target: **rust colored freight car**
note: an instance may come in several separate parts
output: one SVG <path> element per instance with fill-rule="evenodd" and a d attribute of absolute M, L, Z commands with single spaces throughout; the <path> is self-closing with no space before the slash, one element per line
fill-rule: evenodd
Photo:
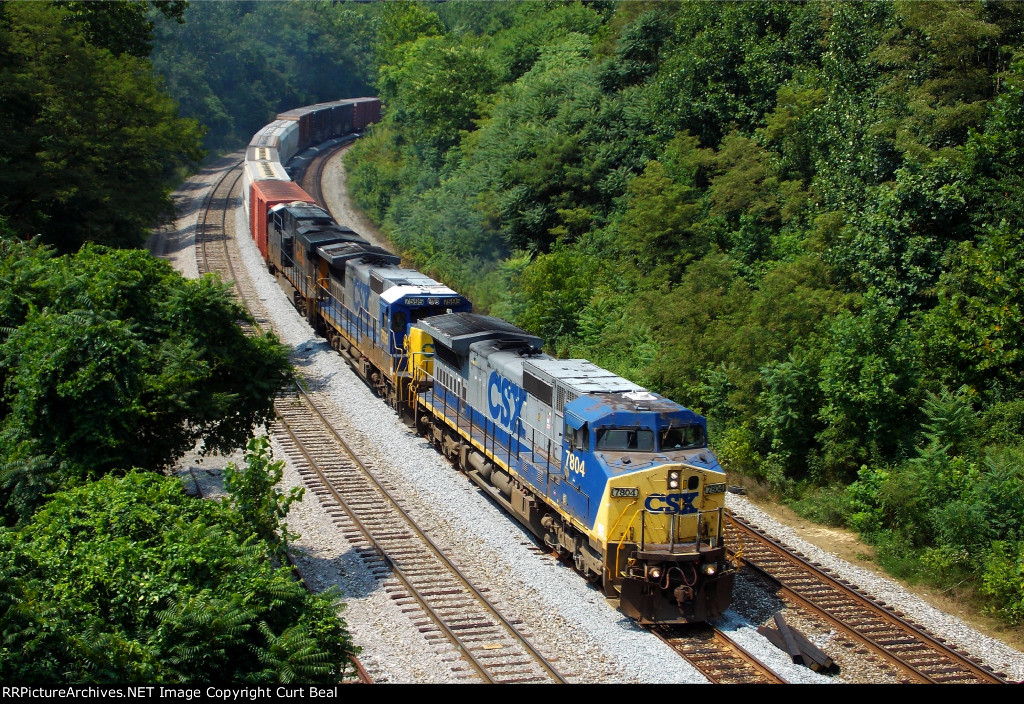
<path fill-rule="evenodd" d="M 353 129 L 358 130 L 362 130 L 370 124 L 378 122 L 381 117 L 381 104 L 379 98 L 357 98 L 352 101 L 354 104 Z"/>
<path fill-rule="evenodd" d="M 267 243 L 268 239 L 268 211 L 273 207 L 280 204 L 294 202 L 315 203 L 314 199 L 310 196 L 297 184 L 291 181 L 269 180 L 252 182 L 251 188 L 249 220 L 251 231 L 251 235 L 264 259 L 268 259 Z"/>

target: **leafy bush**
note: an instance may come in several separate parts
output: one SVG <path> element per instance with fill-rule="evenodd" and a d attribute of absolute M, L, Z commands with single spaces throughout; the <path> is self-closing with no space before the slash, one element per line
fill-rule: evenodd
<path fill-rule="evenodd" d="M 1009 624 L 1015 626 L 1024 623 L 1024 541 L 1011 542 L 1005 541 L 995 541 L 992 546 L 992 551 L 985 562 L 981 591 L 993 600 L 993 605 L 988 610 L 999 616 Z"/>
<path fill-rule="evenodd" d="M 10 249 L 7 265 L 18 274 L 12 281 L 30 284 L 15 292 L 0 283 L 0 302 L 6 301 L 7 324 L 16 328 L 0 342 L 0 378 L 4 387 L 0 424 L 0 500 L 8 522 L 26 518 L 41 500 L 42 492 L 71 486 L 125 467 L 161 468 L 202 440 L 210 450 L 228 450 L 244 445 L 255 426 L 271 418 L 274 393 L 292 378 L 288 352 L 273 335 L 247 336 L 236 323 L 247 315 L 228 293 L 226 286 L 211 278 L 187 280 L 148 253 L 87 246 L 74 255 L 51 259 L 17 248 Z"/>
<path fill-rule="evenodd" d="M 4 587 L 0 599 L 0 677 L 3 681 L 88 683 L 111 682 L 337 682 L 349 666 L 353 650 L 333 594 L 310 595 L 286 568 L 271 567 L 272 546 L 252 535 L 252 528 L 226 504 L 187 497 L 179 480 L 133 471 L 122 478 L 108 477 L 74 490 L 59 493 L 21 529 L 0 531 L 0 581 Z"/>
<path fill-rule="evenodd" d="M 795 512 L 803 517 L 824 525 L 836 527 L 844 527 L 848 525 L 850 518 L 850 503 L 842 485 L 826 486 L 822 487 L 811 485 L 802 487 L 799 498 L 788 503 Z"/>
<path fill-rule="evenodd" d="M 284 464 L 283 460 L 273 461 L 267 436 L 258 436 L 249 440 L 245 456 L 246 466 L 240 469 L 234 462 L 228 464 L 224 473 L 224 487 L 230 497 L 233 506 L 247 523 L 253 527 L 257 536 L 275 549 L 277 556 L 282 559 L 287 552 L 289 543 L 299 536 L 288 530 L 284 519 L 293 502 L 301 500 L 305 489 L 295 486 L 286 494 L 275 487 L 282 480 Z"/>

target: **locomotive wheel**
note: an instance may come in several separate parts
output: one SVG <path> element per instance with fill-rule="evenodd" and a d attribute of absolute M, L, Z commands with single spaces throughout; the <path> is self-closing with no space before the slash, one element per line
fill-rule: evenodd
<path fill-rule="evenodd" d="M 384 399 L 387 399 L 387 384 L 379 373 L 373 373 L 371 377 L 373 388 L 377 396 Z"/>

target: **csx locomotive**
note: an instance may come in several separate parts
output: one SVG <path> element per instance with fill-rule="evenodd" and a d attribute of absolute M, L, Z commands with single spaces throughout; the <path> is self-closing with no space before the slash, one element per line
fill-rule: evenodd
<path fill-rule="evenodd" d="M 720 616 L 730 602 L 735 568 L 726 555 L 724 536 L 725 474 L 708 446 L 704 417 L 584 360 L 561 360 L 542 353 L 543 340 L 502 320 L 472 313 L 470 302 L 450 288 L 414 270 L 401 267 L 398 258 L 338 224 L 287 176 L 288 160 L 316 141 L 366 127 L 367 120 L 334 120 L 335 127 L 305 131 L 301 140 L 294 137 L 303 118 L 315 123 L 319 111 L 337 111 L 339 104 L 363 107 L 363 115 L 379 116 L 379 103 L 360 98 L 290 111 L 256 135 L 246 156 L 246 210 L 253 239 L 297 309 L 392 407 L 424 434 L 476 484 L 619 605 L 620 611 L 644 624 L 702 621 Z"/>

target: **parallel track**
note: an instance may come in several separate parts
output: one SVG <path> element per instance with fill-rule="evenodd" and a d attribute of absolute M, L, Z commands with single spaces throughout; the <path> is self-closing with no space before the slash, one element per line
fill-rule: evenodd
<path fill-rule="evenodd" d="M 832 626 L 864 648 L 884 658 L 906 683 L 1008 683 L 1007 677 L 946 644 L 923 628 L 904 619 L 902 614 L 858 590 L 855 585 L 829 575 L 826 571 L 755 527 L 731 515 L 729 525 L 730 545 L 742 547 L 742 561 L 779 585 L 785 598 Z"/>
<path fill-rule="evenodd" d="M 390 492 L 359 459 L 316 407 L 314 397 L 303 392 L 300 397 L 282 398 L 277 401 L 278 421 L 288 437 L 285 447 L 300 472 L 332 514 L 348 540 L 360 550 L 394 600 L 407 611 L 423 633 L 446 639 L 465 660 L 451 667 L 456 676 L 471 677 L 489 683 L 565 683 L 552 664 L 533 647 L 512 621 L 505 618 L 416 524 Z"/>
<path fill-rule="evenodd" d="M 231 281 L 235 279 L 234 271 L 228 249 L 228 217 L 234 206 L 232 196 L 242 175 L 239 160 L 224 171 L 204 200 L 202 204 L 196 229 L 197 264 L 200 275 L 217 272 L 223 276 L 229 273 Z"/>
<path fill-rule="evenodd" d="M 346 445 L 317 404 L 329 403 L 303 391 L 299 397 L 281 397 L 276 404 L 279 418 L 272 430 L 288 451 L 306 482 L 325 504 L 350 541 L 354 542 L 390 594 L 440 652 L 444 650 L 438 639 L 450 642 L 449 650 L 456 654 L 451 667 L 456 676 L 483 682 L 565 683 L 561 675 L 510 620 L 504 617 L 429 539 Z M 225 171 L 204 203 L 197 229 L 197 261 L 201 273 L 217 273 L 234 283 L 234 290 L 261 328 L 272 325 L 242 266 L 236 269 L 231 244 L 232 222 L 240 173 L 236 167 Z M 318 174 L 327 158 L 320 158 L 314 170 Z"/>

